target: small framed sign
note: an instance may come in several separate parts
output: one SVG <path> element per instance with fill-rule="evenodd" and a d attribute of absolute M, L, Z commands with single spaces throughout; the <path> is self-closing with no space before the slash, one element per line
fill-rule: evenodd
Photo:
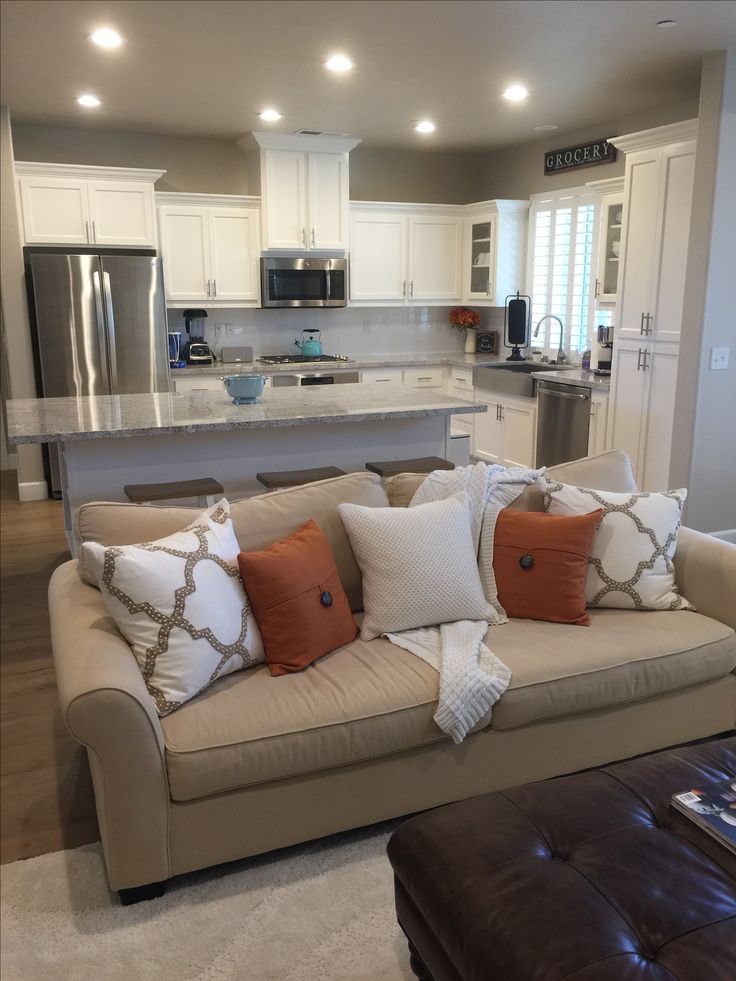
<path fill-rule="evenodd" d="M 545 152 L 544 163 L 544 174 L 549 175 L 576 168 L 585 167 L 615 161 L 617 154 L 616 147 L 603 138 L 575 146 Z"/>

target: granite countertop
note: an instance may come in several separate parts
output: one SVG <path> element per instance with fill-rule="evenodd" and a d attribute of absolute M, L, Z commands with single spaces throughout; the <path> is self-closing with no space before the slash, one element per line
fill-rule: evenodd
<path fill-rule="evenodd" d="M 609 395 L 610 387 L 610 376 L 595 376 L 591 370 L 579 368 L 569 368 L 565 370 L 537 372 L 532 372 L 532 378 L 539 380 L 546 380 L 564 384 L 581 386 L 590 388 L 592 392 Z"/>
<path fill-rule="evenodd" d="M 166 393 L 89 397 L 9 400 L 6 404 L 9 441 L 14 444 L 56 442 L 131 436 L 141 436 L 354 422 L 376 422 L 385 420 L 471 413 L 487 410 L 485 406 L 459 400 L 435 391 L 407 388 L 399 383 L 379 386 L 348 385 L 265 389 L 258 404 L 235 406 L 226 392 L 205 391 L 177 394 Z"/>
<path fill-rule="evenodd" d="M 172 369 L 171 378 L 207 375 L 221 376 L 231 374 L 252 373 L 269 375 L 307 370 L 334 371 L 357 370 L 375 368 L 402 368 L 416 366 L 446 366 L 468 368 L 479 366 L 490 366 L 505 362 L 505 355 L 464 354 L 463 352 L 430 352 L 417 354 L 396 354 L 356 355 L 345 362 L 308 362 L 273 365 L 260 363 L 257 359 L 250 363 L 227 363 L 218 362 L 209 366 Z"/>

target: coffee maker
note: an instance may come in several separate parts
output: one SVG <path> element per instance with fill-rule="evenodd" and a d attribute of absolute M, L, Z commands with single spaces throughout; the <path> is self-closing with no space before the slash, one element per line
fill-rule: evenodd
<path fill-rule="evenodd" d="M 209 347 L 204 338 L 204 321 L 208 315 L 204 309 L 185 309 L 183 313 L 187 341 L 182 352 L 182 356 L 189 365 L 195 366 L 212 365 L 212 355 Z"/>
<path fill-rule="evenodd" d="M 611 372 L 613 341 L 613 326 L 608 326 L 600 325 L 597 327 L 596 364 L 593 371 L 594 375 L 603 376 L 610 376 Z"/>

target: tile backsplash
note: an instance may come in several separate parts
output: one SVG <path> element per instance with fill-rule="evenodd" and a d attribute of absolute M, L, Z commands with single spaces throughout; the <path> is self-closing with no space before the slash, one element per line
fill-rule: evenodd
<path fill-rule="evenodd" d="M 465 341 L 465 333 L 449 326 L 447 322 L 448 307 L 415 306 L 372 308 L 349 307 L 335 310 L 283 309 L 275 310 L 253 309 L 211 309 L 206 320 L 205 339 L 217 355 L 224 344 L 253 346 L 254 355 L 297 353 L 294 342 L 304 328 L 319 328 L 322 333 L 321 339 L 325 353 L 354 355 L 363 354 L 412 354 L 429 351 L 433 352 L 462 351 Z M 504 308 L 477 308 L 481 316 L 481 329 L 502 329 Z M 184 331 L 184 322 L 181 309 L 168 309 L 169 331 Z"/>

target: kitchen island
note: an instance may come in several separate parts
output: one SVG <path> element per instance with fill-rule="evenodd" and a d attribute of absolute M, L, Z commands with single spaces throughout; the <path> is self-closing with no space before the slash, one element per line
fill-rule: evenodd
<path fill-rule="evenodd" d="M 335 465 L 348 472 L 363 470 L 367 461 L 450 455 L 450 421 L 453 415 L 488 411 L 485 405 L 466 402 L 437 392 L 392 385 L 320 386 L 265 390 L 258 404 L 235 406 L 225 390 L 93 397 L 10 400 L 7 404 L 8 435 L 11 443 L 58 443 L 61 453 L 65 525 L 72 552 L 77 552 L 74 516 L 80 505 L 91 500 L 124 501 L 123 485 L 130 483 L 153 483 L 209 476 L 221 481 L 229 497 L 247 496 L 264 491 L 254 478 L 257 472 Z"/>

